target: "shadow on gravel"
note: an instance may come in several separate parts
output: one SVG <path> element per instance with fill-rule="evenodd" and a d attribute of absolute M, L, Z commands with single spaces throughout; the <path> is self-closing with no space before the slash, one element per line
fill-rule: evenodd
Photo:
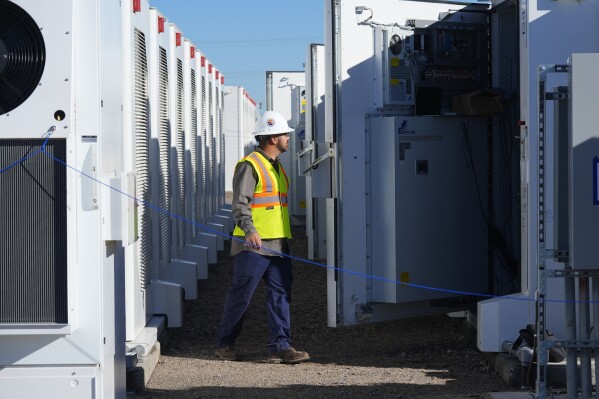
<path fill-rule="evenodd" d="M 326 269 L 294 260 L 294 278 L 291 309 L 293 346 L 297 349 L 309 351 L 313 362 L 328 364 L 339 364 L 369 367 L 435 367 L 454 362 L 452 358 L 459 356 L 459 367 L 480 367 L 480 354 L 472 344 L 464 338 L 459 320 L 443 316 L 424 317 L 338 328 L 328 328 L 326 324 Z M 219 263 L 210 267 L 208 280 L 199 281 L 199 299 L 187 303 L 183 327 L 170 331 L 170 341 L 163 353 L 170 356 L 209 359 L 213 359 L 215 336 L 232 273 L 232 258 L 228 257 L 230 241 L 226 243 L 225 251 L 219 255 Z M 236 344 L 237 350 L 249 361 L 260 361 L 266 358 L 266 345 L 268 338 L 266 323 L 264 284 L 260 284 L 246 315 L 243 330 Z M 295 226 L 291 251 L 294 256 L 305 258 L 307 254 L 307 241 L 302 228 Z"/>
<path fill-rule="evenodd" d="M 199 299 L 186 303 L 186 313 L 183 327 L 169 331 L 168 345 L 163 348 L 159 376 L 150 380 L 150 389 L 135 397 L 186 398 L 392 398 L 455 398 L 478 397 L 481 392 L 507 388 L 489 365 L 485 363 L 476 348 L 464 336 L 458 320 L 443 316 L 416 318 L 333 329 L 326 326 L 326 269 L 295 261 L 292 306 L 292 331 L 293 345 L 296 349 L 308 351 L 312 357 L 311 362 L 295 366 L 277 365 L 264 365 L 268 336 L 266 324 L 264 284 L 260 286 L 246 315 L 243 331 L 236 344 L 236 348 L 245 361 L 218 363 L 214 355 L 215 336 L 231 276 L 232 263 L 227 243 L 224 252 L 219 255 L 219 263 L 210 267 L 209 280 L 199 281 Z M 305 259 L 307 250 L 307 242 L 302 228 L 294 227 L 291 254 Z M 221 377 L 215 370 L 222 367 L 228 371 Z M 267 388 L 268 385 L 286 385 L 279 388 Z M 250 382 L 235 381 L 236 376 Z M 283 381 L 271 378 L 282 377 Z"/>
<path fill-rule="evenodd" d="M 215 399 L 250 398 L 271 399 L 304 399 L 338 399 L 371 398 L 397 399 L 426 398 L 430 397 L 459 399 L 472 398 L 479 398 L 483 396 L 476 394 L 467 394 L 462 396 L 444 385 L 434 386 L 421 386 L 410 384 L 374 384 L 372 385 L 353 385 L 349 386 L 327 385 L 314 386 L 310 385 L 291 385 L 277 388 L 205 387 L 176 391 L 158 391 L 148 390 L 145 394 L 137 397 L 150 398 Z"/>

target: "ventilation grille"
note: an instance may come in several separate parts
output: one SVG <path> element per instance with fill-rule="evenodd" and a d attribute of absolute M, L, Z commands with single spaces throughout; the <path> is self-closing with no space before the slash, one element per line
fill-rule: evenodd
<path fill-rule="evenodd" d="M 225 182 L 225 140 L 223 122 L 223 109 L 222 107 L 223 103 L 221 103 L 221 110 L 218 115 L 219 119 L 220 133 L 220 138 L 221 160 L 219 182 L 219 210 L 224 204 Z"/>
<path fill-rule="evenodd" d="M 207 129 L 206 117 L 208 106 L 206 99 L 206 80 L 205 76 L 201 76 L 201 83 L 202 119 L 201 129 L 202 129 L 199 155 L 201 158 L 200 162 L 201 172 L 201 178 L 200 182 L 201 188 L 202 202 L 200 208 L 200 215 L 202 222 L 205 222 L 206 212 L 206 183 L 207 179 L 206 170 L 207 163 L 206 162 L 206 151 Z"/>
<path fill-rule="evenodd" d="M 196 73 L 192 68 L 190 72 L 191 76 L 191 100 L 192 104 L 191 117 L 191 130 L 190 134 L 191 142 L 190 154 L 191 168 L 191 187 L 188 188 L 191 190 L 191 217 L 193 222 L 192 227 L 192 236 L 196 237 L 198 233 L 198 228 L 197 224 L 198 218 L 198 203 L 197 166 L 198 131 L 197 127 L 198 123 L 197 110 L 197 102 Z"/>
<path fill-rule="evenodd" d="M 219 117 L 220 134 L 221 146 L 221 172 L 219 181 L 220 185 L 219 194 L 219 208 L 224 205 L 225 181 L 225 173 L 226 169 L 225 160 L 225 141 L 223 120 L 224 106 L 224 92 L 220 91 L 221 100 L 220 105 L 221 103 L 218 117 Z"/>
<path fill-rule="evenodd" d="M 144 289 L 148 287 L 151 277 L 151 247 L 150 214 L 147 204 L 150 200 L 149 185 L 149 146 L 148 76 L 145 36 L 140 30 L 134 29 L 134 38 L 135 69 L 134 96 L 135 138 L 135 164 L 137 176 L 136 185 L 136 197 L 142 201 L 137 201 L 139 244 L 137 255 L 141 288 Z"/>
<path fill-rule="evenodd" d="M 176 213 L 179 217 L 177 219 L 177 232 L 178 248 L 183 248 L 185 241 L 185 225 L 183 219 L 185 215 L 184 205 L 185 201 L 185 185 L 184 150 L 184 131 L 183 108 L 183 73 L 182 62 L 179 58 L 177 61 L 177 131 L 176 142 L 177 164 L 178 191 L 176 197 Z"/>
<path fill-rule="evenodd" d="M 63 165 L 42 154 L 37 154 L 20 164 L 0 174 L 0 323 L 49 323 L 66 324 L 68 320 L 67 285 L 67 260 L 66 171 Z M 0 167 L 5 167 L 40 149 L 43 141 L 39 140 L 0 140 Z M 45 148 L 48 153 L 59 159 L 66 160 L 66 147 L 65 140 L 50 140 Z"/>
<path fill-rule="evenodd" d="M 170 185 L 169 171 L 170 159 L 170 131 L 168 115 L 168 80 L 167 51 L 162 47 L 160 47 L 159 83 L 158 104 L 159 133 L 160 173 L 159 179 L 160 183 L 159 188 L 159 203 L 160 209 L 164 212 L 160 212 L 160 267 L 166 267 L 170 261 L 171 257 L 172 225 L 170 216 L 166 212 L 170 211 L 169 199 Z"/>
<path fill-rule="evenodd" d="M 220 190 L 221 168 L 222 157 L 221 150 L 221 141 L 220 118 L 220 91 L 217 86 L 215 89 L 215 104 L 214 125 L 215 133 L 214 131 L 215 141 L 215 166 L 213 180 L 215 205 L 214 212 L 220 207 Z"/>
<path fill-rule="evenodd" d="M 207 180 L 208 214 L 212 216 L 213 210 L 213 190 L 214 168 L 214 132 L 213 109 L 213 104 L 214 100 L 213 93 L 213 85 L 210 80 L 208 83 L 208 131 L 208 151 Z"/>

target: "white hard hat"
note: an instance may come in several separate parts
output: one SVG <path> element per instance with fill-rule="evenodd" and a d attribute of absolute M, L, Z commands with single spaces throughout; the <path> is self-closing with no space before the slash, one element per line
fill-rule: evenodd
<path fill-rule="evenodd" d="M 251 134 L 255 137 L 256 136 L 277 135 L 275 134 L 289 133 L 295 130 L 289 127 L 285 118 L 282 114 L 274 111 L 268 111 L 263 114 L 257 119 L 254 132 Z"/>

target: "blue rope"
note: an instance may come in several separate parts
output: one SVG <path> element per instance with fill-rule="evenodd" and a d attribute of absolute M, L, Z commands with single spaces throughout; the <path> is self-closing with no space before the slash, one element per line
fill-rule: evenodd
<path fill-rule="evenodd" d="M 48 142 L 52 134 L 56 129 L 56 127 L 55 126 L 51 126 L 48 130 L 42 137 L 45 136 L 47 137 L 42 145 L 40 150 L 37 150 L 30 154 L 22 158 L 10 165 L 0 170 L 0 174 L 1 174 L 34 156 L 41 152 L 45 152 L 45 149 Z"/>
<path fill-rule="evenodd" d="M 41 147 L 41 151 L 44 152 L 47 144 L 54 131 L 56 130 L 56 126 L 51 126 L 45 134 L 46 138 L 44 142 Z"/>
<path fill-rule="evenodd" d="M 18 165 L 37 154 L 43 151 L 41 150 L 37 150 L 32 153 L 24 157 L 10 165 L 0 170 L 0 174 L 1 174 Z"/>
<path fill-rule="evenodd" d="M 475 293 L 464 291 L 440 288 L 417 284 L 403 282 L 378 276 L 371 275 L 338 267 L 322 264 L 317 262 L 268 249 L 263 247 L 262 249 L 275 255 L 288 258 L 303 263 L 360 277 L 394 284 L 409 287 L 451 294 L 489 298 L 499 298 L 530 302 L 537 300 L 534 298 L 510 296 L 501 296 L 489 294 Z M 150 208 L 176 219 L 180 220 L 216 234 L 246 244 L 245 239 L 225 234 L 202 224 L 170 212 L 145 201 L 139 199 L 107 184 L 69 165 L 65 162 L 49 153 L 45 149 L 45 145 L 48 141 L 49 135 L 41 150 L 37 151 L 30 155 L 4 169 L 0 170 L 0 174 L 21 162 L 40 152 L 57 162 L 74 171 L 96 182 L 101 185 L 113 190 Z M 544 299 L 544 302 L 563 303 L 599 303 L 599 301 L 556 300 L 550 299 Z"/>
<path fill-rule="evenodd" d="M 150 208 L 172 217 L 191 224 L 195 224 L 197 226 L 214 233 L 225 237 L 229 237 L 227 235 L 222 233 L 219 231 L 203 225 L 192 221 L 176 214 L 170 212 L 152 204 L 143 200 L 137 198 L 129 194 L 111 186 L 101 181 L 96 178 L 81 171 L 69 165 L 65 162 L 54 156 L 45 151 L 42 151 L 43 154 L 51 158 L 55 161 L 76 172 L 96 182 L 101 185 L 106 187 L 114 191 L 138 202 L 141 203 Z M 245 242 L 245 240 L 238 240 L 242 242 Z"/>

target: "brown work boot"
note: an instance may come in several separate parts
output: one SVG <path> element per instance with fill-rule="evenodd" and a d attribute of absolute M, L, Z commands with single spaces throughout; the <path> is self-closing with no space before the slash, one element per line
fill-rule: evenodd
<path fill-rule="evenodd" d="M 273 363 L 294 364 L 306 361 L 310 359 L 310 357 L 308 353 L 304 351 L 297 351 L 291 347 L 289 349 L 274 353 L 270 355 L 267 359 L 267 363 Z"/>
<path fill-rule="evenodd" d="M 230 346 L 225 346 L 216 349 L 215 354 L 218 358 L 222 360 L 235 361 L 239 360 L 239 357 L 236 351 L 235 351 L 234 347 Z"/>

